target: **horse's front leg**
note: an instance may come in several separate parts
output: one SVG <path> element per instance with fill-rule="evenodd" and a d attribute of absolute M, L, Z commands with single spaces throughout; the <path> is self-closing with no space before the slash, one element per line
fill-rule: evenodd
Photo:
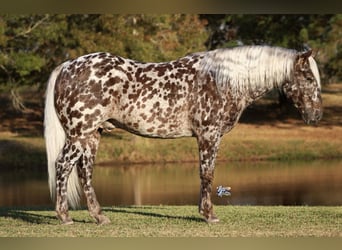
<path fill-rule="evenodd" d="M 220 221 L 215 215 L 213 211 L 213 205 L 211 201 L 211 195 L 212 187 L 214 176 L 215 160 L 217 153 L 220 141 L 220 136 L 212 135 L 213 136 L 208 136 L 211 140 L 201 137 L 198 138 L 198 142 L 200 159 L 200 176 L 201 182 L 200 191 L 199 212 L 204 216 L 205 220 L 209 223 L 214 223 Z"/>

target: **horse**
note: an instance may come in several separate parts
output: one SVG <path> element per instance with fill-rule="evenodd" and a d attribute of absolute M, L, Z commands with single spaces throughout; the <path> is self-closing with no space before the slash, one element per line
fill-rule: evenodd
<path fill-rule="evenodd" d="M 69 215 L 69 205 L 73 208 L 77 207 L 83 189 L 90 214 L 98 224 L 107 224 L 111 221 L 103 214 L 92 184 L 93 165 L 102 132 L 119 128 L 134 134 L 151 138 L 163 138 L 196 137 L 199 153 L 200 194 L 198 209 L 206 222 L 213 223 L 220 221 L 214 212 L 211 197 L 212 186 L 214 177 L 215 160 L 221 139 L 224 135 L 233 129 L 245 108 L 274 88 L 280 89 L 299 111 L 305 123 L 317 123 L 322 117 L 322 105 L 320 75 L 317 65 L 312 55 L 312 50 L 300 51 L 285 48 L 268 46 L 240 46 L 190 54 L 171 62 L 144 63 L 103 52 L 92 53 L 64 62 L 53 70 L 47 83 L 44 117 L 44 134 L 46 145 L 48 164 L 49 185 L 52 199 L 55 203 L 57 216 L 63 224 L 72 224 L 73 220 Z"/>

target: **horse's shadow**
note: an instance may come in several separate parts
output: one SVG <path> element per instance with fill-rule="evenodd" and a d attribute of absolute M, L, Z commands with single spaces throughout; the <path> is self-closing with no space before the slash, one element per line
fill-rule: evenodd
<path fill-rule="evenodd" d="M 56 215 L 50 215 L 50 212 L 52 213 L 54 212 L 52 208 L 32 208 L 34 209 L 26 208 L 0 208 L 0 217 L 5 217 L 23 221 L 28 223 L 35 224 L 48 224 L 55 225 L 60 223 Z M 104 212 L 111 217 L 109 213 L 116 213 L 133 214 L 151 217 L 170 219 L 190 221 L 199 222 L 203 222 L 202 218 L 194 216 L 178 216 L 165 214 L 154 212 L 138 210 L 136 207 L 131 207 L 102 208 Z M 92 224 L 95 222 L 90 218 L 85 220 L 73 218 L 74 222 L 83 223 L 88 223 Z M 48 212 L 49 214 L 42 214 Z"/>
<path fill-rule="evenodd" d="M 53 211 L 52 209 L 42 208 L 35 208 L 31 209 L 27 208 L 1 208 L 0 211 L 0 217 L 5 217 L 9 218 L 22 220 L 22 221 L 34 224 L 55 224 L 53 221 L 57 219 L 56 216 L 51 215 L 47 215 L 39 213 L 39 211 L 45 212 L 48 211 Z M 31 211 L 38 211 L 38 213 L 34 212 Z"/>
<path fill-rule="evenodd" d="M 0 217 L 4 217 L 11 218 L 17 220 L 21 220 L 28 223 L 33 224 L 47 224 L 56 225 L 60 224 L 60 222 L 55 213 L 53 208 L 39 208 L 33 207 L 35 208 L 0 208 Z M 89 216 L 89 219 L 77 219 L 73 218 L 74 223 L 75 222 L 84 223 L 93 223 L 93 222 Z M 45 213 L 50 213 L 48 214 Z"/>
<path fill-rule="evenodd" d="M 198 222 L 202 222 L 205 220 L 201 218 L 194 216 L 180 216 L 165 214 L 154 212 L 138 210 L 136 209 L 141 209 L 136 207 L 131 207 L 127 206 L 128 207 L 126 207 L 104 208 L 103 211 L 106 212 L 116 213 L 133 214 L 145 216 L 150 217 L 162 218 L 169 219 L 181 220 Z"/>

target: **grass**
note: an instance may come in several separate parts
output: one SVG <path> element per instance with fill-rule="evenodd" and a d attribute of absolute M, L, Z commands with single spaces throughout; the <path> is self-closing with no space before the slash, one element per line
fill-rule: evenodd
<path fill-rule="evenodd" d="M 221 221 L 216 224 L 206 224 L 199 215 L 195 206 L 135 206 L 131 207 L 104 207 L 105 214 L 111 219 L 112 224 L 101 226 L 96 225 L 85 210 L 70 211 L 75 223 L 68 226 L 60 225 L 53 211 L 44 209 L 30 209 L 0 208 L 0 236 L 23 237 L 109 237 L 117 236 L 122 237 L 154 237 L 158 236 L 189 237 L 294 237 L 342 237 L 342 207 L 329 207 L 257 206 L 216 206 L 215 210 Z"/>

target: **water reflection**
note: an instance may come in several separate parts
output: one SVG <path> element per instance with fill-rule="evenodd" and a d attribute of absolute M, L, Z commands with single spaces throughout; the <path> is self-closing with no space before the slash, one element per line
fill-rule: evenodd
<path fill-rule="evenodd" d="M 245 163 L 218 163 L 216 169 L 214 187 L 221 185 L 232 187 L 232 196 L 219 198 L 215 194 L 213 199 L 215 204 L 254 205 L 342 205 L 341 193 L 342 189 L 342 161 L 315 161 L 304 163 L 277 163 L 273 162 Z M 99 200 L 102 206 L 119 205 L 156 205 L 160 204 L 171 205 L 197 205 L 199 189 L 198 169 L 196 164 L 169 164 L 164 166 L 155 165 L 151 166 L 140 165 L 120 167 L 110 167 L 96 166 L 94 173 L 94 185 Z M 51 206 L 48 189 L 46 173 L 2 173 L 0 177 L 0 206 Z"/>

